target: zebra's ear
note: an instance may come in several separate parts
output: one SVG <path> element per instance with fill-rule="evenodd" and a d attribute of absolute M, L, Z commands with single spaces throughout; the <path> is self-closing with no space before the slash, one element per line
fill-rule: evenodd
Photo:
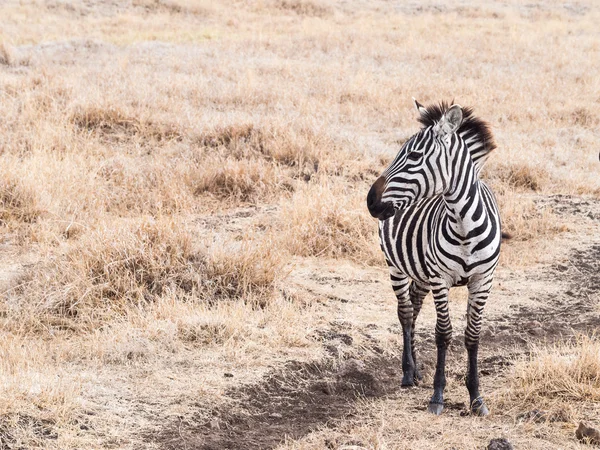
<path fill-rule="evenodd" d="M 420 115 L 423 116 L 427 111 L 428 110 L 413 97 L 413 100 L 416 108 Z"/>
<path fill-rule="evenodd" d="M 458 130 L 462 123 L 463 119 L 463 115 L 462 106 L 455 104 L 448 109 L 441 118 L 436 126 L 436 130 L 439 135 L 449 135 L 454 133 Z"/>

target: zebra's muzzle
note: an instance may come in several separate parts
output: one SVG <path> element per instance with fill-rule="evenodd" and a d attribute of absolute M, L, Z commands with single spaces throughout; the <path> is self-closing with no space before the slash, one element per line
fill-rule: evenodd
<path fill-rule="evenodd" d="M 395 214 L 395 208 L 393 204 L 388 202 L 382 202 L 381 199 L 385 184 L 385 179 L 382 175 L 372 186 L 367 196 L 367 206 L 371 215 L 376 218 L 384 221 Z"/>
<path fill-rule="evenodd" d="M 378 211 L 374 211 L 370 210 L 371 215 L 381 220 L 386 220 L 391 217 L 395 215 L 396 209 L 392 203 L 380 203 L 380 208 Z"/>

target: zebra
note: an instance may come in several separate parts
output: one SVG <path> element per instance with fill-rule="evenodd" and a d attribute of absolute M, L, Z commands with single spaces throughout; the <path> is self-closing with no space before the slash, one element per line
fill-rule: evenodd
<path fill-rule="evenodd" d="M 493 275 L 498 262 L 502 236 L 498 206 L 491 189 L 478 177 L 482 167 L 496 145 L 488 125 L 473 115 L 473 109 L 443 102 L 426 108 L 414 99 L 422 129 L 405 142 L 392 162 L 372 186 L 367 196 L 367 206 L 372 216 L 378 218 L 380 244 L 389 267 L 392 286 L 398 301 L 397 311 L 403 334 L 402 386 L 413 386 L 421 380 L 414 345 L 415 324 L 425 296 L 432 291 L 436 311 L 435 339 L 437 350 L 437 361 L 434 379 L 434 392 L 428 406 L 428 412 L 438 415 L 443 411 L 443 393 L 445 386 L 445 360 L 452 333 L 448 304 L 449 288 L 456 286 L 468 286 L 467 324 L 464 339 L 468 355 L 466 384 L 470 397 L 470 412 L 484 417 L 489 411 L 479 391 L 477 358 L 483 310 L 492 286 Z"/>

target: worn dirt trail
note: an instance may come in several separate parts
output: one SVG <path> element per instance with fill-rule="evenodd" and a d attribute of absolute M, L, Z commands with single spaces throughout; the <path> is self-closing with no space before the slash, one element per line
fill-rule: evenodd
<path fill-rule="evenodd" d="M 227 402 L 214 408 L 212 421 L 200 423 L 192 419 L 168 424 L 160 432 L 144 437 L 163 449 L 272 449 L 287 441 L 301 439 L 318 429 L 335 429 L 336 425 L 361 416 L 361 398 L 382 401 L 394 409 L 423 414 L 430 394 L 435 358 L 433 334 L 435 312 L 431 301 L 426 301 L 417 326 L 417 349 L 424 379 L 419 387 L 409 390 L 400 389 L 401 372 L 399 327 L 395 314 L 395 302 L 385 270 L 361 267 L 347 262 L 312 260 L 303 260 L 289 276 L 294 285 L 321 299 L 326 325 L 314 331 L 327 351 L 328 357 L 316 363 L 290 362 L 274 369 L 258 383 L 229 389 L 226 394 Z M 559 219 L 577 225 L 575 229 L 556 238 L 543 257 L 543 263 L 524 270 L 499 269 L 493 294 L 486 308 L 480 357 L 480 364 L 483 392 L 490 392 L 502 382 L 502 376 L 511 366 L 515 358 L 529 352 L 531 344 L 569 338 L 581 332 L 593 331 L 600 326 L 600 202 L 583 198 L 559 196 L 535 199 L 540 206 L 552 206 Z M 458 419 L 466 413 L 468 396 L 463 384 L 466 358 L 462 342 L 465 323 L 466 295 L 459 288 L 451 295 L 451 314 L 455 333 L 449 357 L 446 420 Z M 489 430 L 504 428 L 502 416 L 492 416 Z M 536 437 L 539 448 L 544 448 L 544 437 Z M 342 448 L 340 443 L 332 442 L 330 448 Z"/>

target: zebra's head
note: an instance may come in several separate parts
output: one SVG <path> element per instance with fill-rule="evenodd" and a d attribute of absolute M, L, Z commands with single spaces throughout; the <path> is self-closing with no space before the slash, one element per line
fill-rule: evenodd
<path fill-rule="evenodd" d="M 451 161 L 452 153 L 461 150 L 467 151 L 465 145 L 456 133 L 463 121 L 463 108 L 458 105 L 452 105 L 444 111 L 439 120 L 423 128 L 405 142 L 391 164 L 374 183 L 367 196 L 367 206 L 372 216 L 384 221 L 394 215 L 397 210 L 401 210 L 424 198 L 428 198 L 444 193 L 449 189 L 451 182 Z M 427 114 L 427 109 L 421 105 L 415 99 L 415 104 L 422 117 Z"/>

